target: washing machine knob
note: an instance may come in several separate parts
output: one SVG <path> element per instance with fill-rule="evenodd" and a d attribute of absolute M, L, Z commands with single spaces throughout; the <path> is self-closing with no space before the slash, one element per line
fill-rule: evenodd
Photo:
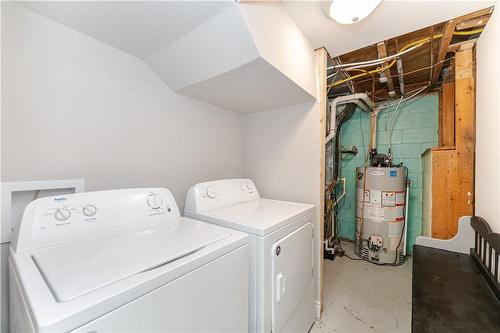
<path fill-rule="evenodd" d="M 83 207 L 82 211 L 85 216 L 90 217 L 94 216 L 97 212 L 97 207 L 93 205 L 87 205 Z"/>
<path fill-rule="evenodd" d="M 63 208 L 58 208 L 54 213 L 54 218 L 58 221 L 64 221 L 70 218 L 71 216 L 71 212 L 69 209 Z"/>
<path fill-rule="evenodd" d="M 208 186 L 206 190 L 206 193 L 209 198 L 215 198 L 218 194 L 217 190 L 216 188 L 212 186 Z"/>
<path fill-rule="evenodd" d="M 148 196 L 147 202 L 148 206 L 153 209 L 157 209 L 161 207 L 163 204 L 163 200 L 160 195 L 156 194 L 152 194 Z"/>
<path fill-rule="evenodd" d="M 249 182 L 246 186 L 249 193 L 253 193 L 254 192 L 254 188 Z"/>

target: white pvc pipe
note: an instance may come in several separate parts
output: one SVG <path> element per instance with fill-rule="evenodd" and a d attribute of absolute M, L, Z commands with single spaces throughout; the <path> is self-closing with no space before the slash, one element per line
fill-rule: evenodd
<path fill-rule="evenodd" d="M 330 108 L 331 108 L 330 119 L 330 130 L 328 134 L 326 139 L 325 144 L 328 144 L 331 139 L 335 136 L 335 127 L 334 120 L 336 116 L 336 111 L 337 105 L 345 104 L 350 103 L 354 103 L 364 111 L 369 112 L 374 108 L 373 103 L 366 93 L 358 93 L 344 96 L 340 96 L 332 100 Z"/>

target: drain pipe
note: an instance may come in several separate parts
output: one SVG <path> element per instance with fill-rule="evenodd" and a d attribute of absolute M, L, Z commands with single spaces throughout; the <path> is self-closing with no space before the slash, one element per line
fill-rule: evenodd
<path fill-rule="evenodd" d="M 366 93 L 355 93 L 357 94 L 352 94 L 335 98 L 331 102 L 330 128 L 330 130 L 326 138 L 325 144 L 328 144 L 332 140 L 335 135 L 335 127 L 336 107 L 339 105 L 351 103 L 355 104 L 365 112 L 371 112 L 373 108 L 373 103 Z"/>

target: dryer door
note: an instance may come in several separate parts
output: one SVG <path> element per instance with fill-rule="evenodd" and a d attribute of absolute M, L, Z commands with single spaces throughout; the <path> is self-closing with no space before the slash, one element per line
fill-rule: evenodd
<path fill-rule="evenodd" d="M 312 249 L 313 245 L 312 232 L 312 222 L 310 222 L 279 240 L 272 246 L 272 274 L 273 282 L 272 315 L 272 332 L 279 332 L 307 295 L 313 283 L 313 258 Z"/>

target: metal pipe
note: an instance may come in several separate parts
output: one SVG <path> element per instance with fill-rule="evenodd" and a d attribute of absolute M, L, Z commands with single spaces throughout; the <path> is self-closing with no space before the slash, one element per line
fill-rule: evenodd
<path fill-rule="evenodd" d="M 403 255 L 406 256 L 407 252 L 406 247 L 407 249 L 407 238 L 408 220 L 409 206 L 409 202 L 410 194 L 409 196 L 411 181 L 407 181 L 406 187 L 405 210 L 405 216 L 404 235 L 404 242 Z"/>
<path fill-rule="evenodd" d="M 397 71 L 399 76 L 399 80 L 400 92 L 403 97 L 405 93 L 404 84 L 404 79 L 403 66 L 401 58 L 398 58 L 397 61 Z"/>
<path fill-rule="evenodd" d="M 330 106 L 331 111 L 330 116 L 330 130 L 328 134 L 326 139 L 325 144 L 328 144 L 331 139 L 335 136 L 335 125 L 334 123 L 336 115 L 336 111 L 337 105 L 340 105 L 350 103 L 354 103 L 365 112 L 369 112 L 374 108 L 373 103 L 366 93 L 358 93 L 344 96 L 340 96 L 332 100 Z"/>

